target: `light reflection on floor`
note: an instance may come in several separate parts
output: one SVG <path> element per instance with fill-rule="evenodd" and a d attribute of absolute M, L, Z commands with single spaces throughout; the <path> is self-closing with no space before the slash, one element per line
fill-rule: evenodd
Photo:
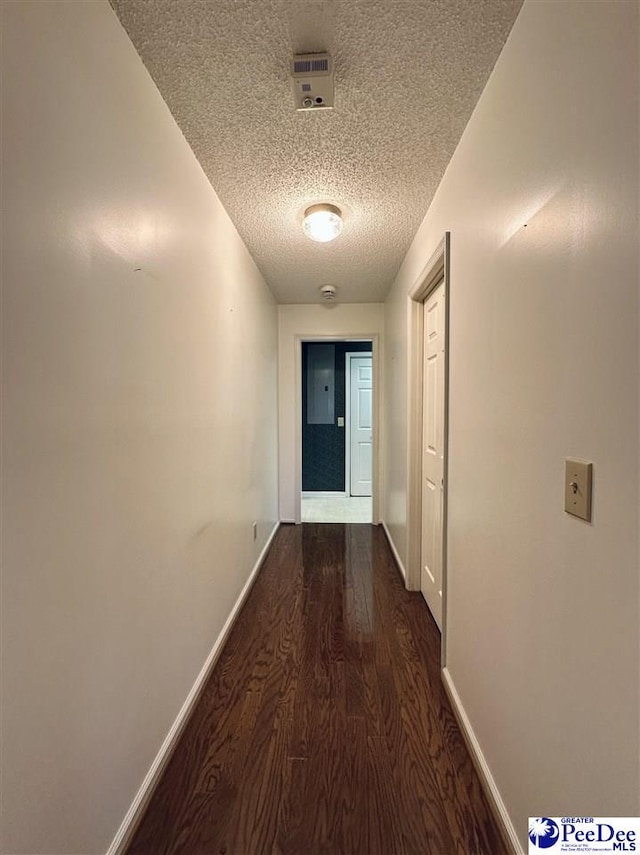
<path fill-rule="evenodd" d="M 372 523 L 372 497 L 330 497 L 308 498 L 303 496 L 301 502 L 301 516 L 302 522 L 332 522 L 355 523 Z"/>

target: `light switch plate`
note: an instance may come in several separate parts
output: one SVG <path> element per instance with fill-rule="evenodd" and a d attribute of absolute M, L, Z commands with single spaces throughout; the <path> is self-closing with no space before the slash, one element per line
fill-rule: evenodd
<path fill-rule="evenodd" d="M 587 521 L 591 521 L 592 487 L 592 462 L 567 458 L 565 462 L 565 511 Z"/>
<path fill-rule="evenodd" d="M 337 422 L 337 426 L 340 427 L 344 427 L 345 423 L 344 417 L 338 417 Z"/>

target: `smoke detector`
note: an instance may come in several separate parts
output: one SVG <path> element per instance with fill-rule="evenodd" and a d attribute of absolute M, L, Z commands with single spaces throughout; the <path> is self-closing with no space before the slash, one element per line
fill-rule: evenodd
<path fill-rule="evenodd" d="M 329 284 L 320 286 L 319 288 L 323 301 L 327 302 L 331 302 L 335 300 L 336 296 L 336 287 Z"/>
<path fill-rule="evenodd" d="M 325 110 L 334 108 L 334 92 L 333 63 L 329 53 L 319 53 L 315 54 L 295 54 L 291 61 L 291 72 L 293 87 L 295 108 L 299 111 Z"/>

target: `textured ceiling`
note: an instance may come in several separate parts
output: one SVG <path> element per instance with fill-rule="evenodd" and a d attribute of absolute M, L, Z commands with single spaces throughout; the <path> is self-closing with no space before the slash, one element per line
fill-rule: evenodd
<path fill-rule="evenodd" d="M 110 0 L 113 7 L 212 184 L 279 302 L 320 302 L 319 285 L 335 284 L 341 303 L 384 300 L 517 15 L 523 0 L 202 0 Z M 299 113 L 294 110 L 289 65 L 291 54 L 327 50 L 335 61 L 335 110 Z M 314 244 L 301 232 L 302 211 L 320 200 L 337 204 L 345 215 L 342 235 L 330 244 Z"/>

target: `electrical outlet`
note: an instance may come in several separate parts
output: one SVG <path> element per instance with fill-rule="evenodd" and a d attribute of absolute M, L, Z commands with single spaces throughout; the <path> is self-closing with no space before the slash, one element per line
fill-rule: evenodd
<path fill-rule="evenodd" d="M 257 522 L 253 522 L 253 527 L 252 525 L 253 533 L 253 540 L 256 541 L 257 539 L 257 532 L 258 526 Z"/>

